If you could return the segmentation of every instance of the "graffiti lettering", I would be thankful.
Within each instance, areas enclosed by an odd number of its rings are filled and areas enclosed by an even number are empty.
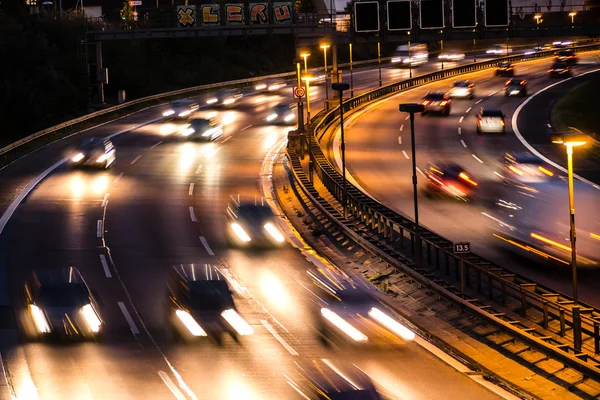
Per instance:
[[[268,20],[267,5],[263,3],[256,4],[250,4],[251,8],[250,11],[250,15],[251,23],[256,24],[265,24],[269,22]]]
[[[202,13],[202,24],[219,24],[219,4],[212,4],[210,5],[201,5]]]
[[[227,23],[243,23],[243,4],[227,4],[226,7],[226,19]]]
[[[291,21],[291,7],[289,3],[273,3],[273,9],[275,20],[275,22],[280,23],[286,23]]]

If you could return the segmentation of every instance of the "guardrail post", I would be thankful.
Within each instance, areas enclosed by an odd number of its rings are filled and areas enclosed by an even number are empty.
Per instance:
[[[445,274],[446,276],[449,275],[450,271],[450,258],[447,252],[445,255]]]
[[[573,306],[572,310],[573,314],[573,332],[574,348],[576,352],[581,352],[582,342],[581,320],[580,307],[578,306]]]
[[[463,298],[466,296],[464,295],[465,289],[465,265],[464,258],[462,257],[460,257],[460,279],[461,293],[461,297]]]
[[[482,291],[481,272],[480,269],[478,269],[476,270],[477,280],[477,289],[478,293],[481,293]]]
[[[560,325],[560,336],[565,336],[565,311],[563,307],[561,307],[559,311]]]
[[[440,270],[439,269],[440,258],[439,247],[436,246],[435,249],[435,255],[436,263],[435,261],[436,270]]]
[[[595,354],[596,354],[600,353],[600,324],[596,321],[594,321],[594,348]]]
[[[521,310],[521,314],[522,316],[526,316],[527,314],[527,298],[526,290],[521,287]]]
[[[543,328],[547,329],[548,328],[549,320],[548,301],[544,300],[543,301],[543,325],[542,323]]]
[[[494,285],[493,274],[489,273],[488,278],[488,283],[489,293],[488,295],[489,299],[493,300],[493,293]]]

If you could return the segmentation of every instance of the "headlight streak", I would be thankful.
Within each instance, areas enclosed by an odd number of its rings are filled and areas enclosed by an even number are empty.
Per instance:
[[[265,84],[260,84],[255,86],[255,90],[259,90],[257,91],[263,90],[267,88],[267,85]]]
[[[184,310],[176,310],[176,315],[179,319],[193,336],[198,337],[202,336],[206,338],[207,334],[188,312]]]
[[[557,242],[532,232],[530,235],[531,235],[531,237],[540,241],[558,248],[567,251],[571,252],[571,248],[570,246],[566,246]]]
[[[185,129],[180,133],[184,136],[187,137],[194,133],[195,133],[195,129],[191,127]]]
[[[209,104],[213,104],[218,102],[218,99],[216,98],[211,98],[207,100],[206,103]]]
[[[284,121],[288,122],[294,119],[295,117],[296,116],[292,113],[290,114],[288,114],[284,119]]]
[[[224,105],[228,105],[232,104],[236,101],[235,98],[228,98],[223,101],[223,102]]]
[[[326,308],[321,308],[321,315],[332,323],[344,333],[348,336],[355,341],[360,342],[365,342],[369,339],[366,336],[334,312]]]
[[[399,336],[408,341],[412,341],[415,339],[415,335],[412,331],[401,324],[387,315],[377,308],[373,307],[368,313],[369,316],[379,322],[387,328]]]
[[[41,333],[50,333],[51,329],[49,324],[44,313],[40,308],[33,304],[30,304],[30,311],[37,329]]]
[[[278,114],[274,113],[272,114],[271,114],[265,119],[269,122],[273,121],[274,120],[278,117]]]
[[[363,390],[363,388],[359,385],[354,382],[341,371],[330,362],[329,360],[325,359],[321,359],[325,365],[326,365],[337,374],[346,381],[357,390]]]
[[[277,228],[271,223],[268,223],[264,225],[265,230],[271,235],[274,240],[280,243],[284,242],[285,240],[284,236],[283,236]]]
[[[184,111],[178,114],[179,117],[184,117],[190,115],[192,111],[191,110],[188,110]]]
[[[78,162],[80,161],[85,157],[83,153],[79,153],[75,155],[72,159],[73,162]]]
[[[251,241],[251,239],[244,230],[239,224],[235,222],[231,224],[231,227],[234,232],[237,236],[242,242],[247,242]]]
[[[107,158],[107,156],[108,155],[105,154],[101,155],[101,156],[97,158],[96,162],[99,163],[105,162]]]
[[[252,335],[254,333],[253,329],[236,311],[232,309],[228,309],[221,313],[222,317],[235,329],[239,335],[246,336]]]
[[[82,313],[87,324],[91,331],[95,333],[99,332],[101,327],[101,322],[98,316],[93,308],[90,303],[81,308],[81,313]]]
[[[166,116],[170,116],[176,113],[175,112],[174,110],[169,110],[164,112],[163,111],[163,116],[168,117]]]

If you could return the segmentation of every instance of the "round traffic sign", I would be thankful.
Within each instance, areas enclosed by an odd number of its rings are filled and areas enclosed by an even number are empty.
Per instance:
[[[294,95],[299,98],[304,97],[305,93],[305,89],[302,87],[296,87],[294,90]]]

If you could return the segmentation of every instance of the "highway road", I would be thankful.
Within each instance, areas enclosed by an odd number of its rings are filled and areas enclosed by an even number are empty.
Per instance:
[[[289,128],[266,125],[264,119],[270,106],[285,98],[251,96],[232,109],[212,111],[204,109],[198,114],[211,115],[225,124],[225,135],[213,143],[184,142],[178,134],[178,124],[161,119],[162,107],[145,110],[43,148],[0,171],[3,186],[0,207],[5,212],[29,182],[51,167],[56,166],[13,213],[0,237],[0,272],[9,289],[9,298],[1,310],[14,309],[20,322],[23,316],[22,284],[34,271],[66,266],[77,267],[100,298],[106,329],[99,343],[65,343],[28,342],[15,336],[18,326],[3,320],[1,354],[17,399],[272,399],[297,398],[283,375],[295,365],[324,357],[341,365],[355,364],[369,375],[385,398],[406,399],[490,399],[498,397],[415,344],[409,344],[397,351],[340,351],[323,347],[318,339],[313,320],[319,304],[306,273],[312,266],[291,246],[263,253],[228,249],[223,233],[223,213],[231,196],[260,201],[259,178],[262,162],[269,150],[284,137]],[[250,323],[256,333],[240,344],[228,340],[221,346],[178,343],[170,336],[165,314],[166,295],[165,274],[172,265],[191,264],[220,264],[236,284],[235,300],[241,315]],[[84,137],[103,137],[113,135],[118,160],[109,171],[81,171],[60,163]],[[377,71],[355,73],[357,91],[376,85]],[[409,73],[405,70],[384,69],[384,80],[399,79]],[[313,106],[322,103],[322,87],[313,88]]]
[[[456,242],[470,241],[474,252],[508,269],[567,294],[572,293],[569,264],[550,263],[531,252],[527,253],[494,237],[498,224],[490,210],[490,205],[499,193],[516,192],[502,184],[498,173],[502,171],[501,162],[506,152],[521,152],[527,150],[511,129],[512,115],[525,98],[505,97],[503,89],[506,78],[494,77],[492,71],[483,71],[463,76],[476,83],[476,97],[472,100],[454,100],[450,117],[420,116],[415,117],[415,130],[419,188],[419,214],[421,223],[431,230]],[[412,180],[410,127],[407,114],[398,112],[398,103],[419,102],[428,91],[448,91],[453,80],[449,79],[399,95],[354,115],[347,121],[346,140],[346,155],[348,170],[361,187],[380,202],[411,218],[414,214]],[[556,172],[551,190],[530,196],[529,218],[536,227],[543,230],[559,246],[568,247],[569,226],[567,189],[564,174]],[[426,198],[423,194],[426,180],[423,173],[429,161],[457,162],[478,181],[478,200],[468,203],[452,199]],[[598,258],[598,240],[593,236],[600,228],[597,211],[598,187],[576,181],[575,194],[579,249]],[[562,152],[565,161],[564,149],[552,149],[547,137],[548,109],[540,109],[541,99],[535,98],[521,112],[518,122],[520,134],[533,140],[545,154]],[[549,77],[547,71],[552,61],[548,59],[516,64],[516,75],[529,81],[529,96],[558,81]],[[507,132],[506,136],[490,134],[480,136],[476,134],[476,115],[481,107],[501,109],[508,117],[506,122]],[[600,307],[596,283],[600,277],[599,269],[580,264],[580,299]],[[581,54],[579,63],[574,69],[575,75],[598,68],[597,54]],[[507,221],[517,226],[525,224],[516,217]],[[579,166],[585,170],[593,167],[582,162]],[[576,166],[579,161],[576,150]]]

